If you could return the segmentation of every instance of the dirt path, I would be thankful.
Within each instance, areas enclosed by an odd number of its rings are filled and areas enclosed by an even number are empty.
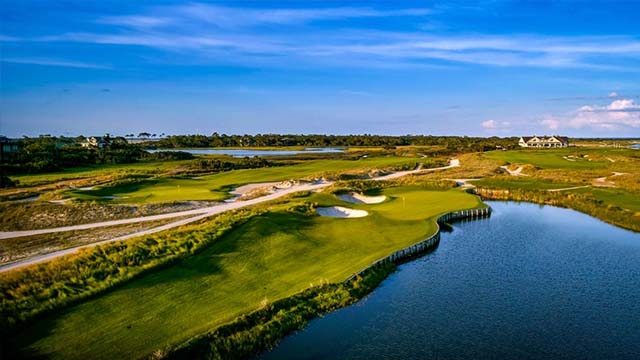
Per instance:
[[[512,176],[529,176],[529,175],[521,173],[523,169],[523,168],[524,167],[520,166],[515,170],[510,170],[508,166],[501,166],[500,168],[504,170]]]
[[[460,166],[460,161],[457,159],[451,159],[448,166],[441,167],[437,168],[433,168],[423,169],[421,164],[417,169],[413,170],[405,171],[401,171],[386,175],[377,177],[370,180],[381,181],[390,180],[402,177],[411,174],[426,173],[435,171],[444,170]]]
[[[579,186],[563,188],[553,189],[549,189],[546,191],[551,192],[557,192],[571,190],[577,189],[586,188],[590,187],[590,185],[585,185],[583,186]]]
[[[254,205],[272,200],[297,192],[318,190],[333,185],[332,181],[319,181],[311,183],[294,184],[287,188],[276,188],[273,193],[249,200],[222,203],[218,205],[192,210],[157,215],[80,225],[46,229],[6,232],[0,232],[0,239],[12,238],[67,231],[91,229],[101,227],[158,220],[193,215],[192,217],[173,222],[157,227],[94,243],[62,250],[25,259],[12,263],[0,266],[0,273],[18,268],[51,260],[59,257],[77,252],[81,249],[93,247],[99,245],[131,238],[155,233],[191,223],[218,214],[228,211]],[[374,180],[385,180],[392,179],[418,172],[427,172],[447,169],[461,165],[458,159],[452,159],[449,166],[437,168],[425,169],[419,168],[415,170],[399,172],[371,179]]]

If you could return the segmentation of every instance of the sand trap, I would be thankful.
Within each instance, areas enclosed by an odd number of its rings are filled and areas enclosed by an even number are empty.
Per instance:
[[[317,213],[322,216],[330,217],[345,218],[358,218],[367,216],[369,212],[362,210],[356,210],[343,207],[335,206],[333,207],[320,207],[316,209]]]
[[[377,204],[382,202],[386,200],[386,196],[382,195],[383,196],[368,196],[361,194],[352,192],[347,194],[340,194],[336,196],[344,201],[351,203],[358,204]]]

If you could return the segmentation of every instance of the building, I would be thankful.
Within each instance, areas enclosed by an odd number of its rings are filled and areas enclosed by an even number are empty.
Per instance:
[[[102,148],[106,147],[109,143],[108,140],[103,137],[92,137],[94,136],[88,138],[87,137],[85,141],[81,143],[81,146],[87,148]]]
[[[569,145],[568,137],[559,136],[555,135],[551,136],[534,136],[528,137],[520,137],[519,143],[518,143],[520,147],[535,148],[557,148],[568,147]]]
[[[4,136],[0,136],[0,160],[4,161],[20,151],[20,141],[17,139],[11,139]]]

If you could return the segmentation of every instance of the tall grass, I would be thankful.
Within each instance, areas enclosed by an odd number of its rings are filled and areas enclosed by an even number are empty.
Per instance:
[[[0,318],[1,336],[14,327],[48,311],[72,304],[105,291],[144,273],[169,265],[180,259],[194,254],[230,230],[235,226],[264,211],[259,208],[253,208],[224,213],[205,223],[158,235],[150,235],[134,239],[94,247],[69,256],[38,265],[0,274]]]

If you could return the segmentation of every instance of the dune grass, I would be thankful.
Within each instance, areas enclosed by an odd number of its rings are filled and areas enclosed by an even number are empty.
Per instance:
[[[21,186],[27,186],[54,182],[72,179],[76,179],[108,175],[119,172],[132,172],[153,173],[168,170],[183,165],[187,164],[192,160],[180,160],[178,161],[143,161],[135,163],[121,164],[103,164],[66,169],[62,171],[40,174],[28,174],[11,176],[11,180],[18,180]]]
[[[255,217],[215,242],[204,251],[173,266],[144,276],[101,296],[53,314],[22,330],[14,337],[24,353],[69,359],[90,357],[94,359],[137,358],[151,354],[154,350],[174,345],[229,321],[239,315],[261,307],[266,303],[288,296],[315,284],[341,281],[381,257],[426,238],[437,229],[433,218],[446,211],[483,206],[478,198],[457,190],[443,191],[426,191],[411,187],[384,190],[389,200],[381,204],[356,206],[344,203],[330,194],[314,194],[274,208],[268,213]],[[327,218],[291,211],[293,206],[310,203],[366,208],[370,215],[364,218],[352,219]]]
[[[312,176],[320,176],[324,174],[364,169],[406,165],[413,166],[420,159],[408,157],[379,157],[356,160],[313,160],[294,165],[264,168],[235,170],[194,178],[176,178],[164,177],[146,180],[134,183],[104,187],[88,191],[72,191],[68,193],[72,196],[84,200],[109,200],[115,203],[154,203],[189,200],[223,200],[229,197],[228,191],[231,187],[251,183],[279,181],[302,178]]]

